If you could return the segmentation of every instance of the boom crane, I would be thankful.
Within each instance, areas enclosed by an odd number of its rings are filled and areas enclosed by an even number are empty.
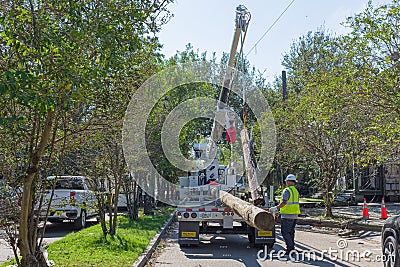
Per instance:
[[[241,175],[236,174],[235,167],[229,163],[229,168],[219,165],[218,156],[211,152],[221,138],[224,127],[219,123],[225,119],[220,118],[229,112],[228,101],[233,78],[235,74],[233,70],[239,41],[244,42],[251,15],[245,6],[240,5],[236,8],[235,25],[235,30],[227,67],[219,97],[216,114],[211,132],[212,146],[198,145],[197,149],[203,151],[207,150],[207,153],[202,153],[196,158],[199,162],[187,176],[179,177],[180,184],[179,197],[180,205],[177,210],[177,217],[179,224],[179,234],[178,241],[181,246],[188,245],[198,245],[200,240],[199,234],[247,234],[250,242],[254,244],[264,244],[271,248],[275,241],[275,233],[274,218],[264,205],[264,197],[258,194],[259,185],[257,179],[256,164],[249,136],[245,127],[241,132],[243,152],[252,203],[237,196],[244,197],[246,186],[238,186]],[[205,167],[200,161],[212,162]]]
[[[240,38],[242,33],[246,36],[248,26],[250,21],[251,17],[250,13],[244,5],[240,5],[236,8],[235,27],[235,31],[230,53],[229,57],[227,70],[224,79],[221,91],[217,108],[219,109],[216,111],[224,110],[228,101],[231,84],[232,78],[232,74],[234,63],[235,57],[237,50]],[[221,138],[223,130],[222,126],[214,120],[213,126],[211,134],[212,140],[215,142]]]
[[[225,109],[229,98],[229,96],[233,74],[233,70],[235,58],[240,38],[243,34],[242,40],[244,40],[248,27],[251,15],[247,8],[243,5],[239,5],[236,9],[235,26],[235,31],[230,53],[229,57],[227,70],[224,79],[217,108],[217,112]],[[261,205],[265,203],[262,195],[258,192],[260,187],[257,178],[256,163],[254,157],[251,156],[253,152],[250,142],[249,133],[245,127],[241,132],[241,136],[246,172],[249,184],[250,194],[254,205]],[[211,135],[212,139],[215,143],[222,137],[223,128],[221,124],[214,120]]]

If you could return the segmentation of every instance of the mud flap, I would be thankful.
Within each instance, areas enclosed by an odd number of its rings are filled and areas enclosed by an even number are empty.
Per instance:
[[[257,229],[253,227],[249,227],[249,231],[248,236],[249,234],[249,242],[255,245],[268,245],[266,246],[271,247],[274,245],[276,236],[275,229],[275,225],[274,228],[270,231],[260,231]]]
[[[184,222],[180,221],[179,224],[179,232],[178,243],[181,245],[199,245],[200,241],[199,240],[199,222]]]

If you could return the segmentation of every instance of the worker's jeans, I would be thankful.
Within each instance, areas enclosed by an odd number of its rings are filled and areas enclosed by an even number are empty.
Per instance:
[[[286,252],[289,253],[290,253],[290,251],[294,250],[295,242],[294,244],[295,231],[295,227],[297,220],[298,219],[291,219],[281,218],[281,233],[285,241],[287,248]]]

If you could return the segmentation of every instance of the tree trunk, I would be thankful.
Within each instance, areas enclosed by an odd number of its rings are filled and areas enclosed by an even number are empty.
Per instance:
[[[21,262],[21,266],[34,266],[36,262],[34,255],[34,249],[31,245],[29,234],[29,230],[30,226],[29,226],[31,206],[32,201],[33,197],[31,195],[31,189],[35,172],[27,175],[27,176],[23,183],[23,189],[21,209],[21,215],[19,231],[19,240],[18,244],[22,258]]]
[[[55,114],[54,111],[48,110],[45,122],[39,144],[36,149],[31,152],[30,156],[30,160],[26,176],[23,182],[23,189],[21,207],[21,213],[19,231],[19,238],[18,245],[22,257],[21,266],[26,267],[47,266],[47,263],[43,259],[42,254],[37,246],[37,238],[36,234],[37,230],[37,224],[35,224],[32,204],[35,192],[34,183],[35,177],[39,171],[39,164],[50,137]]]
[[[333,217],[332,206],[333,204],[332,193],[329,191],[325,193],[325,209],[324,216],[327,217]]]
[[[151,197],[146,193],[144,196],[144,215],[151,215],[153,214],[152,209],[153,211],[153,206],[152,204]]]
[[[135,221],[138,221],[138,216],[140,204],[140,195],[142,194],[142,190],[141,189],[135,181],[134,185],[135,187],[133,203],[133,216]]]
[[[98,218],[98,222],[100,222],[102,230],[103,236],[105,239],[107,236],[107,230],[105,218],[106,212],[106,199],[105,194],[103,191],[98,197],[98,211],[99,213]]]
[[[117,184],[117,178],[115,181],[116,184],[115,189],[115,193],[114,193],[112,202],[113,204],[113,215],[114,216],[110,217],[110,226],[109,233],[112,237],[113,236],[116,234],[117,223],[118,211],[118,204],[119,196],[120,186],[121,185]]]

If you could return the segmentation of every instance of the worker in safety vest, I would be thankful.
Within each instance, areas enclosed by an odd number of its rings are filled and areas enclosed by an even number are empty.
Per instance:
[[[295,244],[294,240],[295,234],[295,228],[298,217],[300,213],[299,198],[299,193],[295,187],[296,179],[295,175],[290,174],[285,178],[286,187],[282,193],[281,200],[280,204],[269,209],[273,213],[280,209],[281,219],[281,233],[285,241],[287,247],[285,255],[290,255],[291,251],[295,251]]]
[[[200,144],[203,143],[203,139],[200,133],[197,133],[196,137],[193,141],[193,147],[195,154],[195,158],[198,159],[202,156],[201,155]]]

